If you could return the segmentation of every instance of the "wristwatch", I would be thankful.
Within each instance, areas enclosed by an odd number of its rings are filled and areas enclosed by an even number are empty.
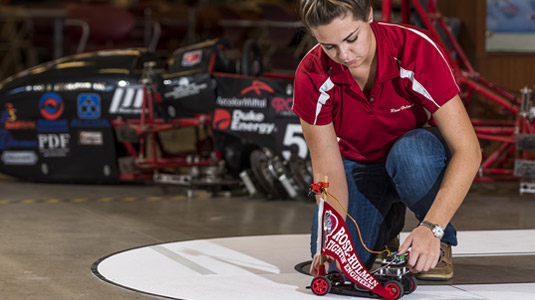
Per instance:
[[[419,226],[423,226],[429,228],[432,232],[435,237],[439,239],[441,239],[442,238],[444,234],[444,230],[440,225],[434,224],[425,220],[419,224]]]

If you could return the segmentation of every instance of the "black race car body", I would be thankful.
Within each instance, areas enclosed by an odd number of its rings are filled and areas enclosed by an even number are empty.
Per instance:
[[[0,129],[0,172],[22,179],[55,182],[118,182],[127,178],[136,180],[136,176],[123,176],[125,172],[139,174],[137,168],[143,160],[144,151],[132,152],[132,145],[138,147],[142,138],[162,130],[181,127],[188,123],[176,121],[196,119],[195,126],[208,122],[214,143],[211,150],[222,152],[230,168],[242,168],[239,152],[245,149],[267,147],[275,153],[288,157],[292,151],[305,158],[307,153],[297,117],[290,111],[293,95],[293,77],[261,74],[249,75],[230,68],[238,63],[226,57],[218,41],[207,42],[179,49],[165,61],[145,49],[130,49],[89,53],[71,56],[37,66],[6,79],[0,83],[0,105],[2,109]],[[117,122],[125,125],[129,120],[135,123],[135,140],[125,147],[123,141],[117,137]],[[150,171],[180,167],[180,164],[168,164],[155,159]],[[134,163],[134,170],[124,171],[119,164],[120,157],[130,157]],[[235,149],[227,148],[230,143]]]

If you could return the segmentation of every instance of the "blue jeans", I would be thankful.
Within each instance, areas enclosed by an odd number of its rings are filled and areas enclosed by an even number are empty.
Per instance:
[[[410,209],[419,221],[422,221],[433,202],[442,181],[445,170],[450,157],[449,151],[436,128],[420,128],[409,132],[398,139],[392,147],[384,164],[372,164],[353,161],[343,158],[348,186],[348,213],[358,222],[364,243],[370,250],[382,250],[386,244],[399,234],[403,230],[406,208]],[[356,227],[350,218],[346,218],[346,223],[358,256],[362,263],[369,268],[376,256],[366,250],[361,243]],[[442,241],[457,246],[456,229],[448,223]],[[317,206],[312,223],[311,240],[311,252],[313,256],[316,252],[317,226]],[[331,206],[338,205],[330,201]]]

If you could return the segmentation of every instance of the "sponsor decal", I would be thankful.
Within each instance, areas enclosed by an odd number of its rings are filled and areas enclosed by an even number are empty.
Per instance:
[[[216,109],[214,116],[213,127],[222,130],[229,130],[239,132],[253,132],[264,135],[272,134],[275,128],[275,124],[263,122],[265,118],[264,114],[260,112],[256,112],[251,110],[246,112],[238,109],[232,111],[232,117],[230,117],[230,113],[223,109]]]
[[[0,150],[10,149],[15,148],[34,148],[37,146],[37,142],[33,141],[23,140],[15,140],[8,131],[4,129],[0,129]]]
[[[245,112],[241,110],[234,110],[232,114],[232,119],[230,129],[234,131],[254,132],[265,135],[268,135],[272,133],[275,127],[274,123],[267,123],[263,122],[265,118],[264,114],[259,112],[258,113],[253,111]]]
[[[183,77],[178,80],[178,85],[173,87],[173,90],[165,93],[164,96],[169,97],[174,99],[178,99],[193,95],[197,95],[204,89],[208,87],[207,83],[198,84],[194,82],[190,82],[187,77]]]
[[[35,84],[33,85],[29,85],[25,86],[24,90],[27,92],[42,92],[46,91],[46,85],[44,84]]]
[[[267,106],[267,99],[265,98],[260,99],[258,98],[248,98],[250,97],[242,98],[238,98],[234,97],[230,98],[226,98],[219,96],[218,96],[216,100],[216,104],[219,106],[224,107],[234,107],[257,108],[266,108]]]
[[[81,119],[96,119],[100,118],[101,114],[101,99],[98,94],[90,93],[86,93],[82,94],[79,94],[77,98],[77,105],[78,117]]]
[[[291,108],[293,103],[293,98],[289,98],[285,99],[281,97],[274,97],[271,102],[271,107],[275,109],[277,113],[286,112],[292,112]]]
[[[70,134],[66,133],[62,133],[58,134],[38,134],[38,145],[40,153],[45,157],[64,157],[68,155],[70,151],[69,145],[70,139]]]
[[[6,103],[5,105],[6,109],[2,114],[0,118],[0,123],[4,123],[5,129],[11,130],[18,129],[35,129],[37,124],[33,121],[17,121],[17,114],[16,116],[17,109],[14,108],[12,103]]]
[[[36,127],[36,123],[32,121],[15,121],[13,122],[5,122],[5,129],[11,130],[22,129],[35,129]]]
[[[397,109],[392,108],[391,111],[391,113],[394,113],[399,112],[403,110],[408,109],[414,106],[416,104],[415,103],[408,105],[404,105]]]
[[[107,128],[111,126],[109,121],[104,119],[88,120],[76,119],[72,119],[74,120],[71,120],[70,126],[74,128]]]
[[[230,113],[227,110],[223,109],[215,109],[214,113],[213,122],[213,128],[216,129],[221,130],[225,130],[229,128],[230,127],[231,117]]]
[[[286,89],[286,93],[288,96],[292,96],[293,94],[293,84],[287,84]]]
[[[42,116],[47,120],[55,120],[59,118],[62,114],[64,109],[64,104],[61,98],[57,93],[49,92],[42,96],[39,102],[39,109]]]
[[[241,91],[241,95],[244,95],[251,91],[254,91],[257,95],[261,95],[262,90],[263,91],[266,91],[270,93],[273,93],[274,91],[272,87],[271,87],[267,84],[261,81],[255,80],[254,79],[251,86],[246,88]]]
[[[84,90],[90,90],[92,87],[92,83],[88,82],[69,82],[67,83],[58,83],[54,84],[53,89],[55,91],[65,91]]]
[[[182,66],[189,67],[196,65],[200,63],[202,58],[202,50],[195,50],[193,51],[185,52],[182,58],[182,63],[181,61]]]
[[[376,279],[363,265],[357,255],[352,241],[343,218],[326,202],[324,202],[323,221],[323,234],[322,253],[335,258],[339,263],[344,274],[353,282],[387,299],[392,299],[392,297]]]
[[[103,133],[99,131],[79,131],[78,134],[78,144],[83,145],[95,145],[99,146],[103,145]]]
[[[9,90],[9,94],[15,94],[23,92],[56,92],[69,91],[84,90],[105,91],[107,88],[107,84],[104,82],[70,82],[68,83],[56,83],[54,84],[50,83],[46,83],[28,85],[17,88],[10,91]],[[28,71],[23,71],[20,73],[28,73]]]
[[[43,120],[41,119],[37,121],[37,131],[40,132],[64,132],[68,130],[68,124],[67,120],[59,120],[55,121]]]
[[[1,158],[2,162],[6,165],[35,165],[38,159],[38,158],[37,154],[33,151],[4,151],[1,156]]]
[[[2,114],[2,122],[12,122],[16,121],[17,118],[15,112],[16,114],[16,109],[13,108],[13,104],[11,103],[6,103],[5,105],[6,109]]]
[[[138,86],[134,87],[118,87],[115,89],[111,104],[109,108],[109,114],[141,114],[141,109],[144,97],[143,92],[142,86]]]
[[[74,119],[70,121],[70,126],[74,128],[105,128],[110,127],[109,121],[105,119],[100,119],[101,115],[101,99],[100,95],[91,93],[78,94],[77,103],[78,119]]]
[[[66,91],[89,90],[102,91],[106,90],[106,83],[102,82],[70,82],[68,83],[57,83],[52,86],[52,85],[48,84],[46,87],[47,91],[48,91],[52,90],[57,92],[62,91]]]
[[[57,120],[62,114],[64,109],[64,105],[62,99],[57,93],[49,92],[42,96],[39,102],[39,109],[41,114],[44,119],[37,120],[37,132],[60,132],[68,130],[68,122],[65,120]]]

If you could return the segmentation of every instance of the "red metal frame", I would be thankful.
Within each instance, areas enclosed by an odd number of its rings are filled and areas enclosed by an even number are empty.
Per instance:
[[[122,180],[153,180],[153,176],[158,173],[165,170],[192,167],[213,166],[217,164],[218,159],[202,152],[206,152],[200,139],[200,131],[203,130],[207,139],[213,139],[208,129],[211,123],[211,115],[201,114],[191,118],[185,118],[169,120],[164,120],[160,118],[155,118],[153,105],[155,100],[160,101],[160,96],[148,83],[143,86],[144,96],[140,118],[138,119],[116,119],[111,122],[115,129],[126,128],[133,130],[138,138],[137,145],[129,141],[122,141],[122,143],[130,155],[134,159],[136,170],[131,173],[121,173],[119,177]],[[170,153],[166,151],[160,138],[158,133],[170,130],[175,130],[186,127],[194,127],[196,130],[196,144],[197,148],[195,152]],[[147,155],[146,150],[150,144],[151,149],[151,153]],[[195,155],[197,159],[192,160],[191,155]]]
[[[214,139],[210,129],[211,123],[211,112],[200,114],[190,118],[184,118],[165,120],[154,116],[154,102],[161,102],[161,96],[152,83],[151,75],[152,69],[148,68],[141,80],[143,84],[143,102],[139,119],[128,119],[118,118],[112,121],[112,125],[116,130],[127,129],[133,131],[138,139],[134,142],[130,141],[120,141],[134,161],[135,171],[126,173],[121,172],[119,176],[120,180],[130,181],[134,180],[147,181],[153,180],[154,175],[164,171],[168,172],[172,169],[177,170],[183,168],[211,166],[216,166],[220,160],[219,155],[213,151]],[[180,129],[186,127],[195,127],[196,138],[195,142],[196,148],[195,152],[170,153],[166,151],[158,134],[164,131]],[[213,72],[217,55],[213,54],[210,59],[208,70],[212,75],[244,77],[248,76],[226,73]],[[264,77],[289,79],[289,76],[274,74],[263,74]],[[205,140],[200,140],[201,130],[204,134]],[[150,154],[145,153],[150,145]],[[217,45],[223,48],[224,45]],[[206,149],[208,145],[210,149]]]
[[[411,13],[411,4],[414,9],[414,13],[418,14],[432,38],[445,49],[446,57],[451,66],[458,85],[461,89],[461,97],[467,107],[471,104],[472,97],[476,93],[499,105],[505,114],[505,118],[498,120],[490,120],[478,118],[470,118],[483,147],[483,160],[479,174],[474,180],[479,181],[518,180],[514,175],[513,164],[516,155],[524,159],[530,159],[527,151],[516,151],[516,135],[523,133],[535,134],[535,128],[533,123],[525,114],[520,112],[521,99],[497,86],[476,72],[437,8],[437,0],[428,0],[425,9],[419,0],[401,0],[401,15],[403,23],[410,23]],[[205,156],[200,160],[193,162],[187,158],[193,153],[185,153],[171,154],[166,152],[158,136],[158,132],[186,127],[191,127],[208,132],[211,120],[210,115],[199,115],[192,118],[165,120],[155,117],[153,109],[153,101],[159,101],[159,95],[151,84],[145,84],[144,91],[144,99],[140,119],[117,119],[112,122],[114,128],[126,127],[134,131],[139,138],[137,145],[129,142],[123,142],[123,144],[136,163],[136,172],[132,174],[121,174],[120,178],[124,180],[151,180],[154,174],[164,169],[198,166],[215,165],[218,160]],[[382,0],[382,21],[390,21],[392,10],[392,0]],[[212,55],[209,69],[214,76],[213,69],[216,55]],[[146,155],[146,146],[150,143],[152,155]],[[441,37],[436,28],[438,27],[445,33],[445,37]],[[201,154],[203,147],[198,147],[195,154]],[[225,76],[244,76],[224,73]],[[446,40],[451,47],[446,47]]]
[[[410,23],[410,3],[421,19],[432,38],[436,41],[446,50],[447,58],[453,70],[457,83],[462,90],[461,96],[466,106],[469,106],[474,92],[480,94],[503,108],[506,115],[506,120],[488,120],[472,118],[472,123],[482,146],[489,145],[483,152],[484,157],[479,174],[474,180],[479,181],[518,180],[514,175],[513,166],[515,155],[520,152],[521,157],[526,158],[530,157],[526,151],[516,151],[516,136],[521,133],[534,133],[535,129],[532,121],[519,112],[520,98],[497,86],[476,72],[437,8],[437,0],[427,0],[427,8],[423,7],[419,0],[402,0],[401,5],[402,23]],[[392,9],[392,0],[382,0],[382,21],[390,21]],[[438,34],[437,27],[441,28],[446,35],[444,39]],[[450,48],[446,47],[445,40],[451,44]],[[456,53],[457,59],[453,58],[452,53]]]

